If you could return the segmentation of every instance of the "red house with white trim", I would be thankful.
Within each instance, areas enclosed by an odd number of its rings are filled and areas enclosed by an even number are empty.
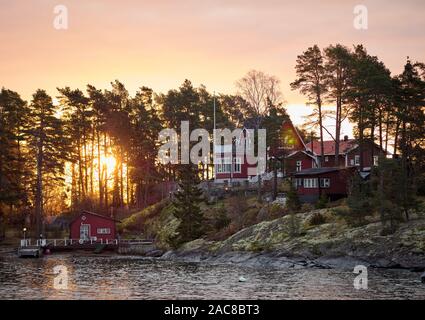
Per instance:
[[[343,140],[340,141],[339,152],[339,167],[360,167],[360,149],[357,141],[353,139],[349,139],[346,135]],[[376,144],[365,143],[363,147],[363,170],[369,171],[372,167],[377,165],[380,152],[381,152],[380,147]],[[331,141],[324,141],[324,160],[321,166],[324,167],[336,167],[335,154],[335,143],[332,139]],[[318,158],[322,156],[320,141],[314,140],[307,144],[307,150]]]
[[[297,190],[298,196],[302,202],[315,203],[323,194],[332,201],[348,196],[349,183],[352,177],[358,171],[352,167],[350,168],[318,168],[308,169],[297,172],[293,175],[293,182]]]
[[[91,240],[96,241],[114,240],[117,236],[116,227],[116,223],[121,222],[112,218],[88,211],[84,211],[79,215],[75,219],[71,221],[70,226],[70,239],[77,239],[85,241]]]
[[[323,162],[319,169],[319,162],[322,157],[320,141],[314,140],[306,144],[291,121],[288,120],[282,123],[280,144],[276,149],[268,151],[268,160],[272,156],[284,162],[284,169],[283,176],[294,177],[300,196],[308,202],[324,193],[335,199],[347,195],[347,187],[349,183],[349,178],[356,168],[360,168],[360,147],[356,140],[350,139],[346,136],[340,141],[339,154],[339,164],[335,160],[335,141],[324,141],[324,151]],[[222,146],[216,146],[215,151],[216,162],[215,169],[215,183],[230,183],[238,181],[249,181],[253,176],[248,176],[248,168],[256,166],[248,165],[244,154],[238,154],[234,145],[226,145]],[[370,171],[372,167],[377,165],[381,150],[377,144],[365,143],[363,147],[363,171]],[[325,178],[323,187],[318,183]],[[330,186],[326,185],[326,181],[330,181]],[[240,139],[234,142],[239,143]]]
[[[248,132],[244,129],[241,134],[241,136],[234,139],[233,144],[219,145],[214,146],[215,176],[215,183],[231,184],[237,182],[243,182],[256,175],[249,172],[251,168],[256,168],[256,164],[248,164],[246,152],[241,150],[240,146],[248,141],[251,137],[248,136]],[[246,146],[242,149],[246,151]]]
[[[237,147],[239,143],[244,143],[245,139],[249,139],[251,138],[246,136],[247,131],[243,130],[244,136],[234,140],[233,145],[219,145],[214,147],[215,165],[215,183],[221,183],[230,184],[234,182],[240,182],[247,181],[251,178],[256,176],[256,174],[249,175],[249,168],[256,168],[256,164],[247,164],[246,154],[239,151]],[[306,145],[293,124],[289,119],[282,124],[281,137],[282,137],[280,146],[275,150],[269,150],[268,157],[275,156],[282,158],[289,158],[301,152],[306,154]],[[312,156],[306,161],[305,166],[313,167],[316,157]],[[287,173],[292,172],[290,169]]]

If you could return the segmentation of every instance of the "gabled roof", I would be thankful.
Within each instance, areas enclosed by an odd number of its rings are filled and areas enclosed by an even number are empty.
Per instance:
[[[350,151],[358,146],[356,140],[354,139],[349,139],[347,140],[341,140],[340,142],[340,146],[339,151],[340,155],[343,155]],[[321,145],[319,140],[313,140],[313,148],[311,147],[312,143],[310,142],[306,144],[306,146],[307,150],[311,151],[315,154],[319,156],[321,155]],[[335,143],[334,139],[329,141],[324,141],[324,155],[335,155]]]
[[[102,218],[108,220],[115,221],[113,222],[121,223],[121,221],[114,219],[110,217],[106,216],[96,213],[85,210],[83,210],[80,214],[73,219],[70,223],[72,223],[76,220],[82,215],[90,215]]]
[[[288,127],[292,129],[295,133],[298,139],[301,143],[304,150],[307,149],[307,148],[304,141],[299,133],[299,132],[296,127],[295,127],[290,119],[283,121],[282,126],[282,128]]]
[[[360,146],[359,145],[355,139],[349,139],[347,140],[341,140],[340,143],[339,155],[344,155],[358,148]],[[330,156],[335,155],[335,141],[333,140],[327,140],[329,141],[324,141],[324,154],[325,156],[332,155]],[[313,143],[313,150],[312,150],[315,155],[320,156],[321,154],[321,150],[320,141],[318,140],[314,140]],[[311,151],[311,142],[310,142],[306,144],[306,147],[307,151]],[[379,144],[374,143],[375,147],[380,148]],[[390,156],[390,154],[387,150],[386,154]]]
[[[288,158],[292,157],[297,154],[299,153],[303,153],[308,156],[315,160],[317,160],[315,155],[312,154],[306,151],[302,150],[299,150],[295,151],[286,156],[286,158]]]

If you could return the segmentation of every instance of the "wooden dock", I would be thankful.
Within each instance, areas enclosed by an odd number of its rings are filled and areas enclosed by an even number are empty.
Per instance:
[[[116,251],[123,253],[132,252],[132,249],[136,248],[143,252],[153,250],[154,244],[152,240],[143,239],[129,240],[120,240],[116,239],[110,240],[102,240],[104,239],[96,240],[92,239],[88,240],[78,239],[68,239],[42,239],[34,241],[30,239],[21,240],[20,248],[18,249],[18,253],[21,252],[26,255],[31,256],[31,251],[34,256],[41,256],[42,253],[47,251],[52,252],[56,252],[80,250],[93,251],[91,252],[100,253],[104,251]]]

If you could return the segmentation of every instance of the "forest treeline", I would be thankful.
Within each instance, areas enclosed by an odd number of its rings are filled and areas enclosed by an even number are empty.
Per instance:
[[[141,208],[147,205],[149,191],[160,183],[176,179],[176,167],[169,165],[162,165],[157,162],[158,134],[163,128],[179,129],[181,120],[189,120],[191,128],[203,128],[212,133],[214,122],[214,96],[216,104],[216,127],[231,128],[246,126],[267,129],[268,145],[272,150],[280,143],[280,124],[288,117],[277,77],[253,70],[236,82],[236,94],[213,94],[202,85],[196,89],[188,79],[178,88],[162,94],[142,85],[132,97],[123,83],[115,80],[109,89],[100,89],[88,84],[84,90],[66,87],[57,89],[57,103],[42,89],[37,90],[30,101],[24,101],[17,92],[2,88],[0,95],[0,215],[8,217],[9,221],[20,221],[28,215],[41,226],[43,217],[67,211],[74,212],[83,209],[106,213],[124,207]],[[368,53],[362,45],[350,48],[337,44],[322,50],[316,46],[309,48],[298,57],[296,64],[297,79],[290,86],[305,95],[312,110],[302,134],[307,140],[312,130],[317,131],[321,142],[326,131],[335,141],[335,152],[339,153],[341,125],[348,118],[355,126],[355,135],[361,147],[366,143],[374,142],[380,144],[382,150],[391,150],[399,156],[409,186],[424,174],[425,127],[425,64],[407,61],[402,74],[393,76],[382,61]],[[200,165],[197,171],[200,179],[212,179],[212,166]],[[329,128],[322,125],[325,117],[335,118],[335,127]]]

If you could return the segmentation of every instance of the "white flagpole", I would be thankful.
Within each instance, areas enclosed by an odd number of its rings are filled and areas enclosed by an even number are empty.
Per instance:
[[[214,178],[216,181],[216,166],[215,168],[216,163],[215,158],[216,160],[216,143],[215,139],[216,127],[216,101],[215,92],[214,90],[213,97],[213,117],[214,121],[213,126],[213,153],[214,151],[213,158],[213,164]]]

